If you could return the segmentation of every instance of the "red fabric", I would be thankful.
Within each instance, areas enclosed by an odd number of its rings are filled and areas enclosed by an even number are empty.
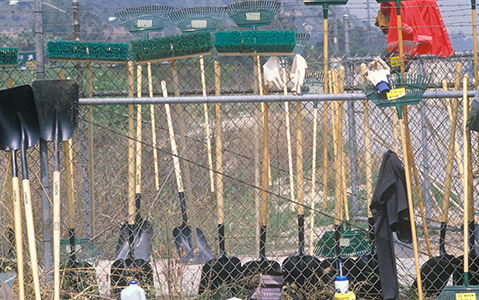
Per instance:
[[[401,1],[401,18],[403,37],[403,41],[412,41],[419,42],[419,45],[416,47],[414,55],[430,54],[444,57],[448,57],[454,53],[445,25],[436,2],[436,0],[414,0],[404,1]],[[384,15],[389,15],[389,28],[387,42],[390,48],[398,41],[397,19],[395,2],[388,2],[386,3],[381,3],[381,10]],[[394,49],[386,49],[389,52]]]

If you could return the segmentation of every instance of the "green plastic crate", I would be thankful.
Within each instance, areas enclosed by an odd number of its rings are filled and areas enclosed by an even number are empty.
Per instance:
[[[364,255],[371,252],[371,248],[368,231],[366,231],[361,229],[351,230],[347,224],[340,227],[340,238],[339,243],[340,253],[340,257],[352,257]],[[313,252],[318,256],[331,258],[336,256],[336,252],[335,231],[326,231],[317,243]]]
[[[127,61],[129,57],[129,46],[125,43],[113,43],[91,42],[61,41],[49,41],[47,44],[46,56],[51,59],[72,60],[106,61]]]
[[[0,65],[17,65],[18,63],[18,48],[9,47],[7,48],[0,48]]]
[[[97,260],[102,259],[102,254],[95,244],[91,240],[87,238],[75,238],[76,261],[87,262],[93,265]],[[61,239],[60,244],[61,249],[60,256],[62,261],[66,260],[69,255],[70,255],[71,251],[70,241],[67,239]]]

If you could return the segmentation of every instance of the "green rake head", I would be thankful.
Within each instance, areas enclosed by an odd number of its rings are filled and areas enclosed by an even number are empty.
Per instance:
[[[129,56],[129,46],[125,43],[113,43],[91,42],[63,41],[48,41],[46,55],[49,59],[56,60],[75,60],[98,61],[98,62],[105,61],[123,62],[128,60]]]
[[[173,9],[173,7],[165,6],[141,6],[139,7],[131,8],[127,8],[123,10],[116,12],[115,15],[122,23],[127,29],[131,33],[137,33],[142,32],[146,33],[151,32],[160,31],[165,27],[165,23],[168,19],[168,15]]]
[[[431,79],[431,75],[417,74],[396,74],[391,75],[390,79],[391,83],[391,90],[387,95],[379,94],[378,89],[368,81],[357,86],[365,93],[366,97],[374,102],[379,107],[383,107],[396,106],[397,108],[399,118],[402,118],[400,106],[418,104],[421,100],[424,93]]]
[[[310,38],[310,34],[308,33],[296,33],[296,44],[293,50],[294,55],[295,54],[299,54],[302,53],[308,42]]]
[[[479,286],[446,286],[441,292],[437,298],[435,299],[438,300],[446,300],[467,299],[478,299],[479,295]]]
[[[10,47],[8,48],[0,48],[0,65],[17,65],[18,63],[18,48],[14,48]]]
[[[222,17],[226,11],[226,7],[219,7],[201,6],[199,7],[194,7],[175,10],[169,13],[169,17],[183,33],[186,33],[202,31],[208,31],[210,32],[216,30],[217,26],[221,21]]]
[[[385,57],[384,61],[388,64],[391,69],[391,73],[399,73],[400,71],[399,42],[397,41],[386,44],[386,52],[384,56]],[[403,55],[402,59],[404,66],[407,71],[411,63],[418,55],[416,51],[415,51],[419,43],[415,41],[403,41]]]
[[[251,27],[256,30],[256,26],[264,26],[268,25],[272,22],[280,8],[281,3],[280,1],[260,0],[255,1],[245,1],[229,5],[225,8],[230,18],[240,27]]]

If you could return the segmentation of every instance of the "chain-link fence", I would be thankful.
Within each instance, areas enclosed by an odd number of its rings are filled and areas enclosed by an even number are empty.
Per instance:
[[[376,187],[384,153],[390,149],[403,159],[396,111],[392,108],[379,108],[369,101],[272,102],[268,104],[257,102],[227,101],[220,103],[153,105],[109,105],[81,106],[78,129],[73,139],[73,168],[69,168],[68,156],[62,152],[61,214],[62,218],[62,295],[115,298],[120,275],[139,278],[150,298],[163,299],[248,297],[260,279],[255,276],[242,277],[233,256],[242,262],[269,262],[269,271],[277,271],[275,261],[283,269],[283,299],[329,299],[333,296],[339,250],[351,289],[361,298],[379,298],[381,290],[377,266],[372,217],[368,207]],[[432,257],[450,255],[458,259],[463,253],[463,201],[463,99],[425,99],[418,105],[409,106],[407,119],[411,152],[415,220],[417,224],[420,266]],[[80,84],[82,97],[162,96],[161,80],[165,81],[170,96],[211,95],[260,95],[257,73],[253,57],[221,57],[205,56],[205,88],[203,88],[198,57],[127,68],[126,64],[72,62],[47,62],[46,78],[72,78]],[[28,156],[41,284],[45,299],[53,295],[51,190],[54,145],[28,148]],[[463,90],[464,74],[473,74],[472,56],[465,55],[444,59],[433,57],[416,59],[408,71],[431,74],[430,90],[447,89]],[[16,264],[12,242],[13,214],[10,159],[6,152],[0,155],[2,232],[1,247],[3,272],[15,270]],[[356,86],[361,82],[360,65],[370,58],[330,59],[330,81],[326,93],[360,92]],[[417,297],[413,244],[403,242],[393,235],[393,242],[401,300]],[[324,92],[322,59],[309,59],[304,90],[311,93]],[[35,77],[34,70],[5,67],[0,72],[2,88],[31,83]],[[452,267],[441,265],[422,279],[429,294]],[[76,236],[75,260],[91,265],[77,276],[71,276],[71,228]],[[309,276],[301,277],[298,270],[282,262],[302,263],[307,259],[320,266]],[[213,272],[202,274],[204,260],[219,258]],[[440,223],[447,224],[444,252],[439,250]],[[28,299],[34,297],[27,262],[26,281]],[[477,137],[472,134],[473,166],[477,159]],[[68,189],[68,170],[73,170],[73,193]],[[287,57],[283,62],[289,75],[293,58]],[[48,154],[48,165],[41,166],[40,153]],[[475,81],[472,75],[465,86],[472,89]],[[130,268],[130,273],[114,270],[117,266]],[[453,132],[452,156],[447,154]],[[452,172],[447,172],[447,162],[452,160]],[[196,239],[199,250],[189,249]],[[270,94],[284,92],[264,89]],[[472,267],[471,277],[479,276]],[[267,61],[261,56],[261,65]]]

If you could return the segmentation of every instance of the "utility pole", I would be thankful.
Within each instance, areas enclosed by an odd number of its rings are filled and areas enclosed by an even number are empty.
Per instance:
[[[34,0],[34,9],[35,31],[35,45],[37,64],[37,80],[41,80],[45,78],[44,62],[44,49],[43,26],[43,4],[41,0]]]
[[[74,39],[76,41],[80,41],[80,30],[79,11],[79,1],[77,0],[72,0],[72,5],[73,19]]]
[[[370,0],[367,0],[367,26],[368,44],[368,55],[372,54],[371,53],[371,35],[370,37],[371,30],[370,23],[371,25],[370,8]]]
[[[335,56],[339,56],[338,37],[338,24],[337,11],[336,6],[333,6],[333,10],[332,8],[333,14],[333,47],[335,55]]]

